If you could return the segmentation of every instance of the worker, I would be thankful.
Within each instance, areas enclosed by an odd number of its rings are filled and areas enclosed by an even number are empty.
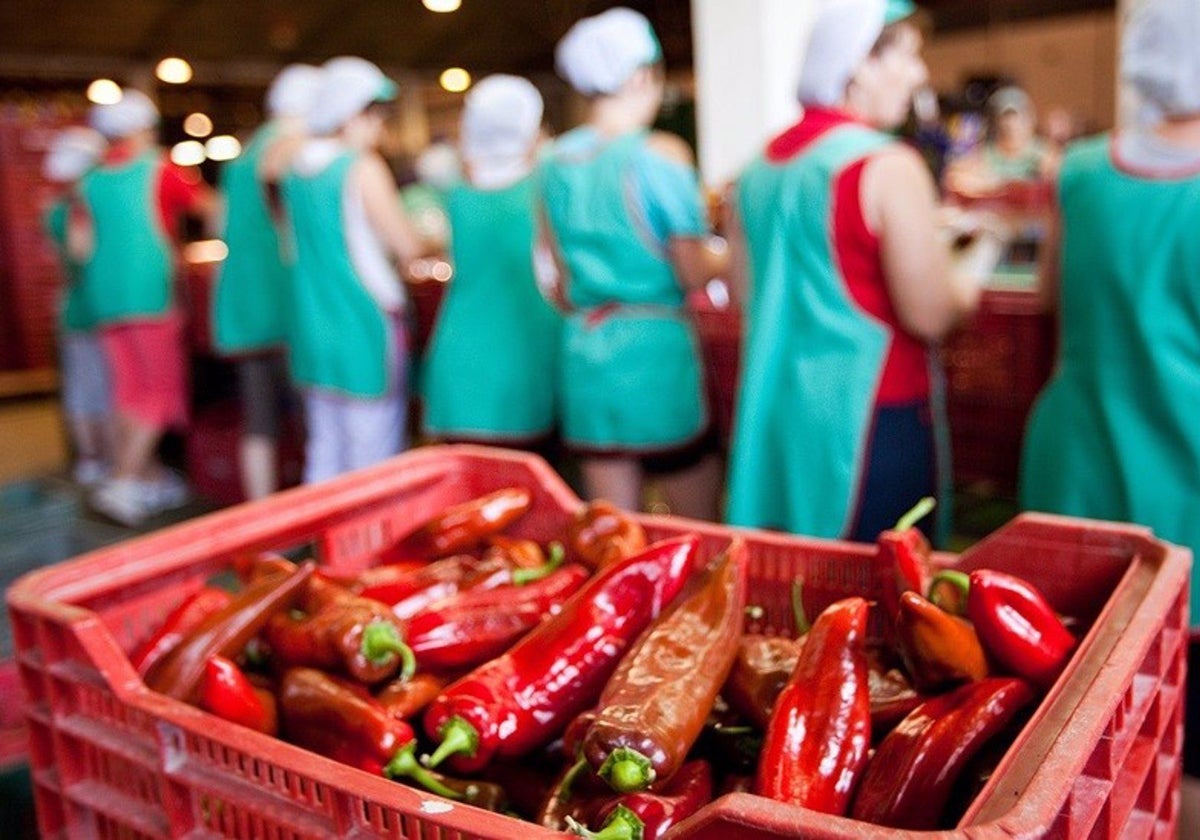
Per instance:
[[[1068,148],[1059,177],[1057,214],[1046,243],[1041,275],[1043,300],[1058,311],[1061,333],[1056,371],[1035,404],[1027,428],[1020,475],[1020,500],[1024,508],[1092,518],[1135,522],[1200,556],[1200,428],[1195,419],[1200,399],[1200,221],[1200,55],[1194,46],[1200,35],[1200,6],[1191,0],[1147,0],[1133,7],[1122,37],[1121,72],[1156,119],[1123,132],[1081,140]],[[1200,837],[1200,587],[1200,577],[1192,574],[1190,595],[1191,637],[1188,674],[1181,837]]]
[[[283,205],[295,251],[293,326],[288,342],[292,381],[302,390],[307,430],[304,481],[314,483],[381,461],[407,447],[407,352],[406,295],[397,262],[404,265],[420,254],[420,243],[404,213],[392,173],[377,150],[397,87],[375,64],[357,57],[340,57],[326,61],[306,124],[310,136],[297,152],[282,185]]]
[[[529,447],[546,446],[556,422],[555,397],[562,318],[539,292],[534,267],[535,239],[533,169],[541,135],[543,103],[539,92],[526,78],[498,74],[481,80],[466,97],[461,122],[460,143],[467,181],[450,189],[445,199],[451,227],[454,274],[439,312],[425,364],[425,433],[442,440],[471,441]]]
[[[286,405],[288,385],[283,351],[286,335],[290,294],[290,259],[284,259],[277,228],[278,182],[303,138],[305,114],[311,106],[319,79],[319,69],[308,65],[293,64],[278,74],[267,91],[266,106],[269,119],[252,137],[239,157],[224,166],[221,177],[225,221],[222,235],[229,253],[218,271],[213,296],[213,343],[218,352],[236,361],[243,418],[238,458],[243,491],[247,499],[262,498],[278,489],[277,454],[281,407]]]
[[[886,132],[905,120],[914,93],[928,75],[920,54],[922,35],[911,3],[894,0],[831,0],[817,13],[797,90],[804,116],[768,144],[764,153],[742,173],[729,202],[733,290],[743,304],[746,335],[730,457],[727,516],[730,523],[826,537],[871,541],[923,497],[946,494],[945,426],[936,391],[940,376],[931,346],[977,307],[982,284],[1000,255],[1000,242],[983,235],[955,262],[938,230],[936,187],[919,153]],[[939,530],[929,517],[921,523],[927,534]]]
[[[646,17],[622,7],[577,22],[556,46],[558,72],[589,101],[587,122],[559,138],[542,163],[539,174],[546,249],[558,258],[563,288],[561,296],[567,307],[559,380],[563,442],[579,455],[585,495],[638,510],[646,473],[661,473],[664,499],[674,513],[711,520],[716,515],[720,466],[707,443],[710,420],[696,334],[683,307],[686,291],[702,286],[722,268],[721,260],[707,247],[707,226],[690,148],[679,137],[649,130],[661,105],[664,89],[661,46]]]
[[[1031,182],[1051,178],[1059,160],[1054,148],[1038,138],[1035,106],[1027,93],[1017,86],[1009,85],[998,89],[988,99],[988,137],[981,148],[960,158],[950,165],[945,176],[946,190],[965,196],[976,196],[994,194],[1013,182]]]
[[[70,255],[68,249],[69,217],[81,210],[76,183],[98,163],[107,145],[102,135],[92,129],[78,126],[65,129],[54,136],[43,163],[43,176],[54,188],[54,195],[45,212],[45,228],[60,258],[64,282],[59,309],[59,348],[62,400],[73,449],[74,465],[72,472],[75,481],[84,486],[96,485],[108,476],[115,447],[115,427],[112,414],[111,377],[97,329],[97,320],[83,299],[79,275],[81,266]]]
[[[118,103],[95,105],[90,112],[90,124],[111,142],[103,161],[80,181],[79,192],[87,213],[87,225],[70,231],[71,253],[82,262],[83,297],[100,326],[102,341],[112,372],[118,443],[113,476],[91,497],[94,508],[125,525],[137,526],[154,514],[182,505],[189,498],[186,483],[158,460],[157,447],[166,430],[183,427],[189,414],[182,318],[173,295],[174,267],[182,223],[188,214],[210,221],[215,208],[214,196],[195,170],[186,170],[169,161],[155,143],[159,114],[151,100],[141,91],[125,89]]]

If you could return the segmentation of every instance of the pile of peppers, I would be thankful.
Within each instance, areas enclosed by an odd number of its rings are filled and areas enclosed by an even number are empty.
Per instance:
[[[205,586],[182,602],[129,657],[147,687],[339,762],[461,802],[591,838],[658,838],[725,792],[748,792],[802,807],[895,828],[921,830],[952,826],[985,756],[1000,759],[988,745],[1009,736],[1062,671],[1077,641],[1061,618],[1030,583],[994,570],[934,570],[928,543],[913,524],[929,511],[925,502],[877,540],[882,591],[872,600],[854,596],[826,605],[809,624],[801,579],[794,588],[795,636],[768,636],[745,632],[755,610],[748,584],[752,559],[739,537],[711,560],[703,559],[699,536],[681,536],[650,544],[637,521],[603,501],[587,504],[562,529],[559,541],[543,544],[504,533],[533,507],[533,493],[513,486],[441,512],[380,554],[375,565],[355,575],[338,575],[267,552],[237,558],[240,592]],[[868,639],[868,627],[882,623],[882,642]]]

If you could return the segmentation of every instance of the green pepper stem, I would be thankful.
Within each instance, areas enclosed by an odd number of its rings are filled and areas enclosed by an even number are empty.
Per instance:
[[[438,733],[442,740],[432,755],[422,756],[421,763],[428,768],[435,768],[451,755],[462,754],[470,757],[475,755],[479,746],[479,734],[475,727],[460,716],[452,716],[441,728]]]
[[[565,559],[565,551],[561,543],[555,541],[549,545],[549,557],[546,563],[538,567],[526,569],[516,569],[511,574],[512,583],[516,586],[522,586],[547,577],[562,566]]]
[[[463,794],[448,787],[439,781],[434,774],[420,765],[415,756],[415,742],[411,742],[399,750],[384,769],[384,774],[390,779],[403,778],[409,778],[428,790],[439,795],[450,799],[459,800],[464,798]]]
[[[796,636],[802,636],[807,634],[811,628],[811,623],[807,616],[803,601],[804,576],[798,576],[793,580],[791,592],[791,603]]]
[[[927,496],[919,500],[914,507],[902,516],[897,522],[894,530],[901,531],[909,530],[919,521],[932,511],[936,505],[936,498]]]
[[[946,569],[935,574],[931,580],[928,592],[928,599],[941,609],[948,609],[943,597],[938,597],[939,585],[944,583],[948,585],[958,593],[961,606],[965,607],[970,592],[970,579],[968,574],[954,569]],[[960,613],[963,611],[958,609],[955,613]]]
[[[589,764],[585,758],[581,756],[571,768],[567,771],[558,787],[557,798],[560,802],[564,802],[571,797],[573,786],[581,774],[589,768]]]
[[[634,812],[624,805],[618,805],[599,831],[593,832],[573,818],[568,816],[566,820],[569,831],[573,834],[593,840],[642,840],[644,833],[644,823]]]
[[[384,665],[396,654],[401,658],[402,664],[400,675],[402,681],[410,678],[414,675],[417,666],[414,654],[410,647],[404,642],[395,626],[385,620],[376,620],[365,626],[362,636],[360,651],[367,661],[376,665]]]
[[[655,781],[656,773],[650,760],[638,751],[624,746],[612,751],[596,772],[616,791],[622,793],[629,793],[643,790],[648,787]]]

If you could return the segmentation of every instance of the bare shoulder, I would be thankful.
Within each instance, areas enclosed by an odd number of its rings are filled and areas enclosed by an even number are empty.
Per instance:
[[[651,150],[672,161],[694,167],[695,160],[691,147],[679,136],[668,132],[656,131],[650,133],[647,137],[647,145]]]
[[[870,157],[863,176],[891,182],[896,181],[909,184],[925,183],[932,184],[932,176],[924,160],[916,150],[904,143],[892,143]]]

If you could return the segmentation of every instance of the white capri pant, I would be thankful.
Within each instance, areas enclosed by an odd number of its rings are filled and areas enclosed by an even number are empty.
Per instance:
[[[112,413],[112,380],[107,357],[97,332],[65,332],[60,334],[59,343],[62,400],[65,412],[70,416],[89,419],[106,417]]]

